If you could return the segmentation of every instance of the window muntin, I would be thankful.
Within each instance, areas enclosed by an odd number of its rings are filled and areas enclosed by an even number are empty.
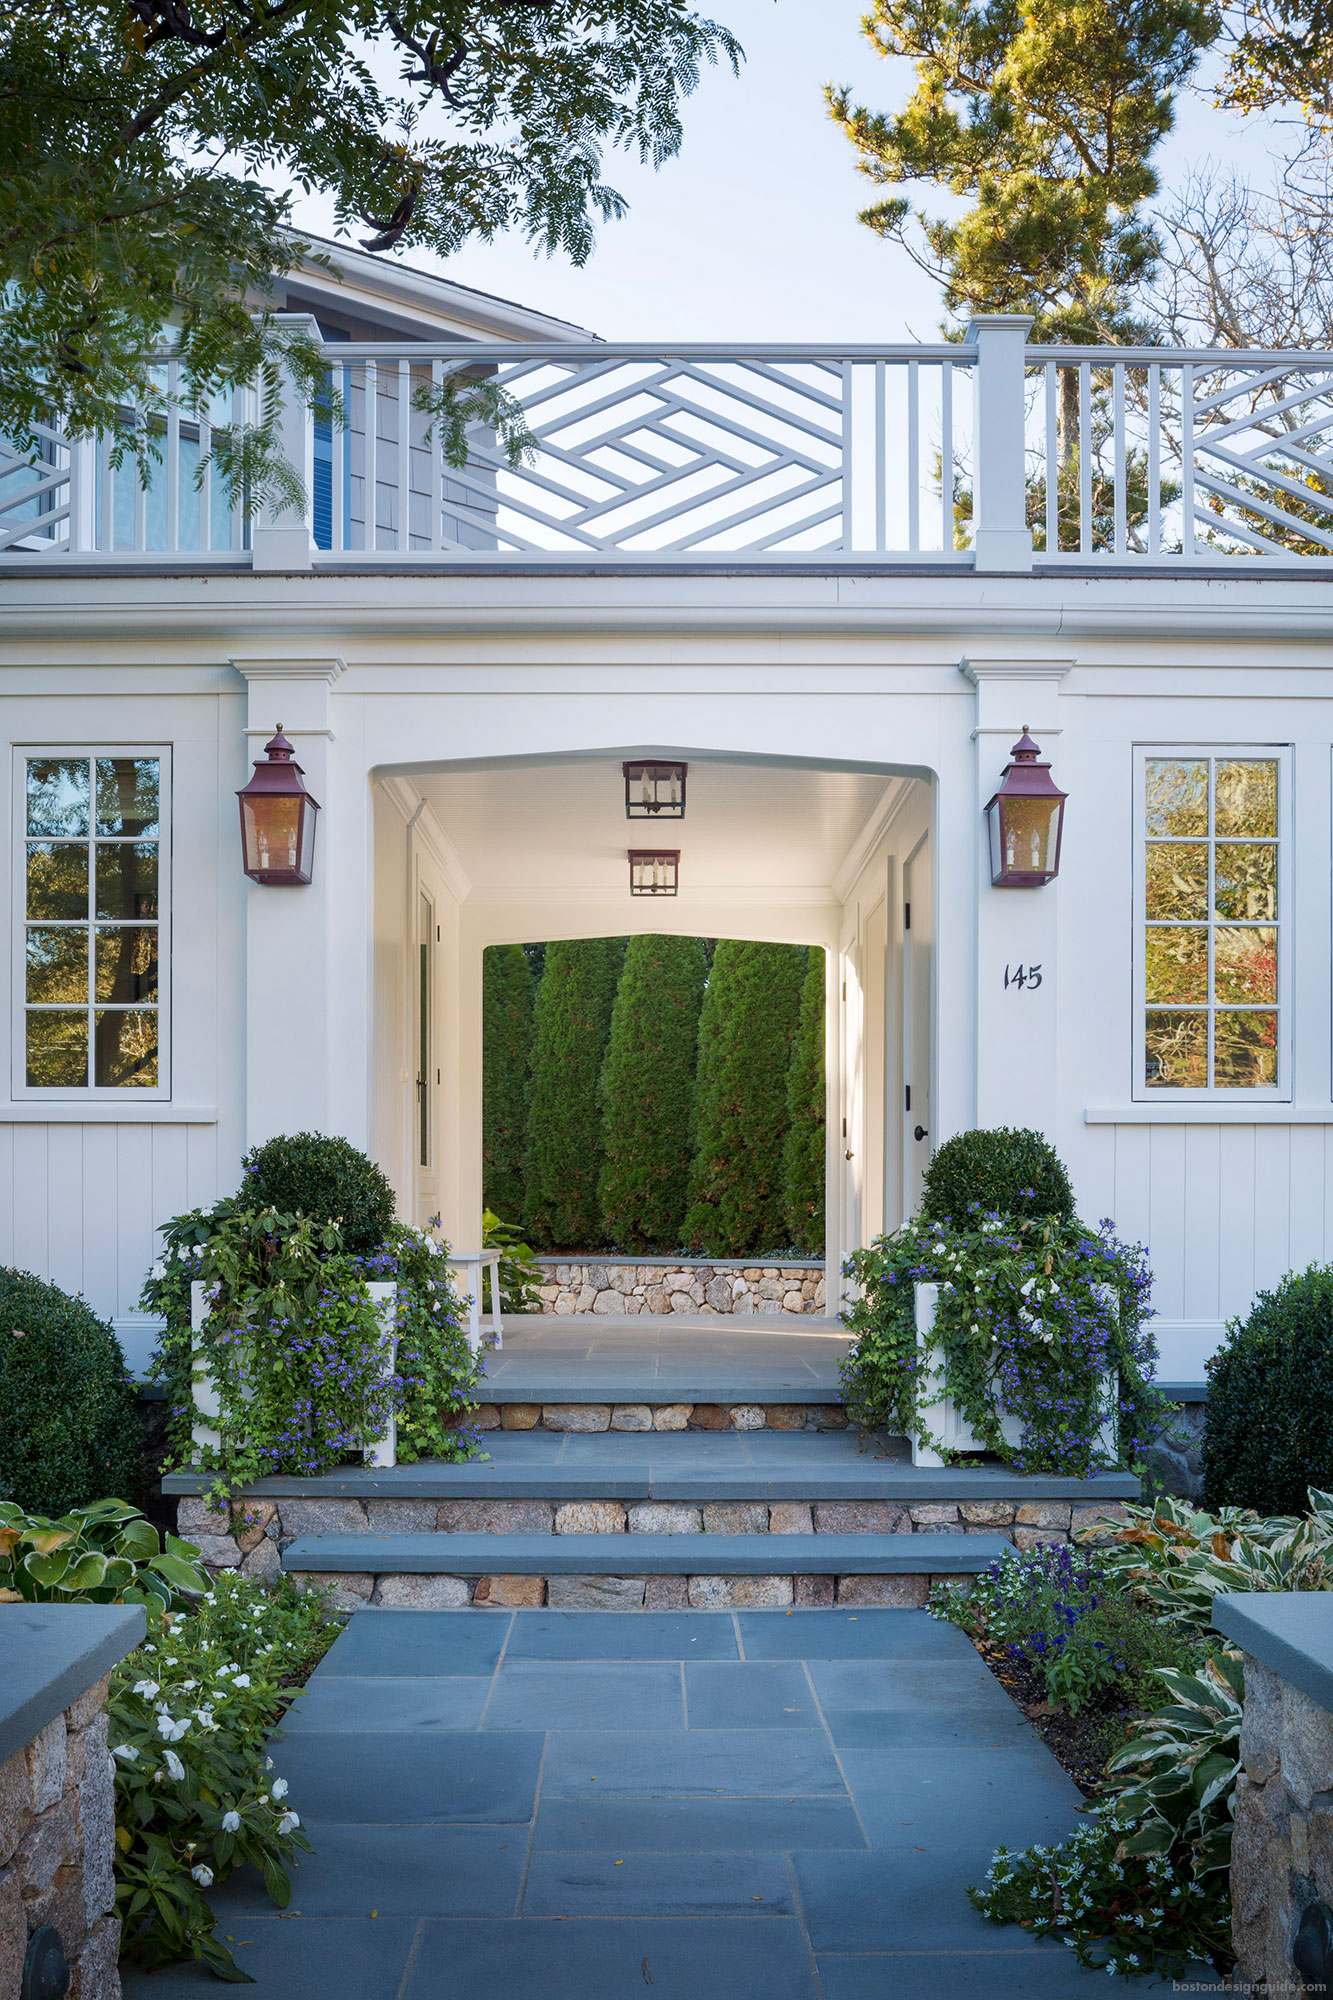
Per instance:
[[[20,957],[21,1044],[16,1082],[21,1090],[45,1094],[134,1091],[164,1095],[163,893],[166,756],[161,752],[109,750],[28,752],[20,757],[22,935]]]
[[[1285,945],[1279,939],[1286,917],[1282,864],[1283,759],[1270,751],[1198,751],[1144,754],[1142,774],[1142,1026],[1140,1082],[1149,1094],[1207,1091],[1276,1097],[1283,1083]]]

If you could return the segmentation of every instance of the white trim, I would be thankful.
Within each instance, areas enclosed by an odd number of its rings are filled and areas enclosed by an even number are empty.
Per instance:
[[[339,656],[316,658],[261,658],[245,656],[232,656],[230,664],[249,681],[320,681],[331,687],[348,670],[345,661]]]
[[[840,903],[845,902],[879,842],[885,835],[911,795],[914,779],[890,774],[883,796],[852,840],[832,879],[832,895]]]
[[[144,1107],[144,1113],[125,1122],[150,1123],[171,1100],[172,1050],[172,924],[173,884],[172,849],[172,746],[168,744],[85,743],[12,743],[11,748],[12,807],[11,1016],[10,1094],[13,1108],[32,1107],[34,1115],[19,1122],[56,1122],[82,1122],[92,1106],[116,1107],[114,1119],[95,1118],[88,1122],[120,1122],[131,1107]],[[157,942],[158,954],[157,1031],[158,1085],[148,1088],[125,1086],[37,1087],[26,1083],[26,996],[27,863],[26,767],[29,760],[39,758],[95,760],[114,757],[157,760],[159,764],[157,858]],[[91,779],[89,846],[97,844],[95,779]],[[97,924],[90,905],[87,927],[91,970]],[[97,1004],[88,1002],[84,1010],[95,1016]],[[10,1108],[0,1103],[0,1123]],[[90,871],[89,894],[94,894],[94,879]]]
[[[184,1105],[137,1094],[128,1102],[113,1101],[114,1093],[107,1089],[100,1097],[88,1092],[88,1100],[82,1103],[68,1099],[0,1102],[0,1125],[184,1125],[213,1126],[220,1122],[218,1107]]]
[[[1082,1115],[1086,1126],[1112,1125],[1285,1126],[1333,1126],[1333,1104],[1317,1107],[1295,1107],[1285,1101],[1265,1102],[1238,1092],[1241,1101],[1233,1105],[1199,1093],[1204,1102],[1187,1102],[1167,1095],[1165,1102],[1141,1102],[1115,1107],[1086,1108]]]
[[[1132,813],[1134,882],[1133,905],[1133,977],[1134,983],[1132,1100],[1145,1106],[1163,1107],[1168,1114],[1180,1106],[1289,1104],[1291,1092],[1292,1000],[1292,884],[1291,745],[1234,742],[1186,743],[1137,742],[1134,747]],[[1151,1088],[1145,1079],[1146,998],[1146,850],[1145,773],[1149,758],[1209,760],[1209,834],[1205,836],[1211,855],[1217,838],[1213,830],[1213,764],[1219,759],[1256,759],[1278,763],[1277,836],[1277,914],[1271,926],[1278,933],[1277,1015],[1278,1082],[1272,1087],[1227,1089],[1212,1085],[1199,1089]],[[1211,992],[1213,915],[1210,906],[1208,917],[1210,990],[1204,1012],[1208,1020],[1219,1007]]]

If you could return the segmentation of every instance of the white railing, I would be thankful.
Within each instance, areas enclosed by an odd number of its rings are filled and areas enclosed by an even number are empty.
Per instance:
[[[309,411],[290,393],[279,435],[306,488],[305,513],[270,514],[231,494],[209,457],[215,428],[251,414],[244,393],[203,416],[181,406],[176,361],[160,359],[161,413],[124,412],[124,430],[151,431],[148,478],[111,438],[74,446],[50,430],[33,457],[0,449],[0,576],[6,560],[179,560],[270,568],[308,567],[664,564],[686,568],[825,563],[1021,570],[1048,565],[1297,564],[1333,559],[1333,354],[1028,346],[1023,319],[977,320],[965,342],[928,346],[327,344],[332,406]],[[429,411],[452,370],[502,389],[521,410],[531,449],[511,466],[493,429],[474,423],[466,467],[448,465]]]

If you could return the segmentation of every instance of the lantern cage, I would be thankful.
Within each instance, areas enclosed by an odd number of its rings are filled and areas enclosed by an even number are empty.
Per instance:
[[[678,892],[680,850],[629,850],[630,894],[636,896],[675,896]]]
[[[313,880],[313,859],[318,803],[304,786],[302,767],[294,761],[294,748],[279,728],[265,747],[265,759],[255,759],[253,775],[247,785],[238,791],[244,872],[248,878],[267,886],[308,885]]]
[[[685,816],[687,764],[681,762],[637,761],[626,761],[622,767],[625,785],[626,819],[653,818],[681,819]]]
[[[992,885],[998,888],[1032,888],[1054,879],[1059,868],[1066,794],[1050,779],[1050,762],[1041,758],[1039,746],[1024,727],[1019,741],[1013,747],[1000,787],[985,808],[988,823]]]

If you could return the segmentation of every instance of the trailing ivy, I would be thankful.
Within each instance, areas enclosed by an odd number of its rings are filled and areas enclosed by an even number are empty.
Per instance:
[[[226,1493],[272,1473],[315,1475],[372,1446],[397,1416],[399,1459],[468,1457],[479,1435],[465,1420],[474,1399],[480,1364],[467,1348],[459,1303],[439,1240],[396,1223],[378,1250],[348,1257],[335,1224],[269,1210],[255,1213],[224,1202],[176,1217],[163,1227],[164,1255],[145,1287],[142,1306],[167,1318],[152,1371],[170,1389],[173,1460],[218,1473],[215,1490]],[[195,1446],[195,1341],[218,1393],[217,1445]],[[367,1286],[376,1280],[396,1283],[397,1360],[390,1372],[388,1331]],[[195,1280],[207,1287],[211,1309],[197,1338],[190,1331],[190,1287]]]
[[[924,1387],[913,1312],[916,1281],[936,1283],[940,1290],[932,1344],[942,1351],[944,1392],[958,1407],[983,1449],[1026,1471],[1054,1471],[1084,1475],[1106,1460],[1097,1436],[1107,1416],[1116,1417],[1120,1461],[1139,1456],[1169,1407],[1151,1384],[1157,1349],[1149,1324],[1150,1277],[1142,1249],[1117,1242],[1110,1222],[1096,1230],[1055,1217],[1004,1218],[973,1206],[965,1229],[919,1219],[851,1256],[844,1271],[857,1280],[860,1295],[842,1317],[856,1339],[842,1366],[843,1397],[853,1421],[866,1428],[884,1428],[936,1446],[923,1417]],[[1004,1439],[1001,1416],[1007,1413],[1020,1419],[1021,1437],[1015,1446]],[[1105,1377],[1119,1378],[1114,1410],[1107,1405]]]

